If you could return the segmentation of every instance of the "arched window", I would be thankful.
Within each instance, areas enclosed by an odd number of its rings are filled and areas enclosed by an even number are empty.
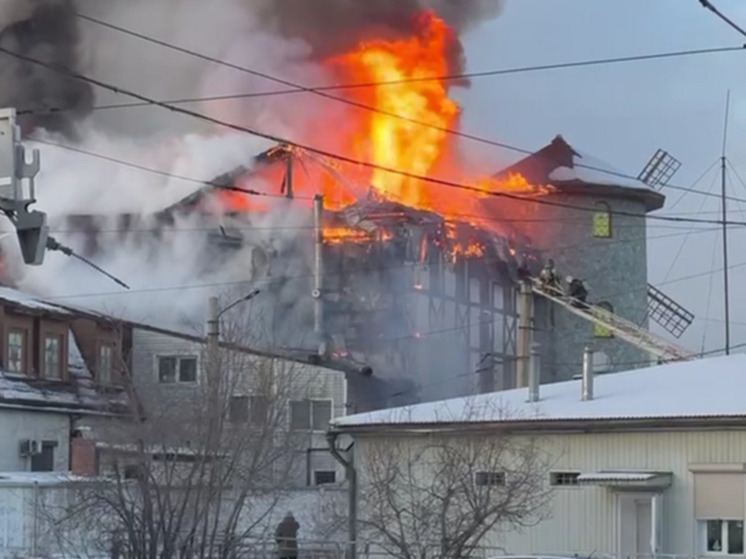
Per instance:
[[[613,337],[612,332],[607,328],[601,325],[596,323],[594,326],[594,336],[597,338],[609,338]],[[596,305],[609,313],[614,313],[614,308],[610,303],[606,302],[601,302]]]
[[[598,202],[595,206],[595,210],[593,216],[593,233],[596,238],[612,238],[612,218],[610,206],[604,202]]]

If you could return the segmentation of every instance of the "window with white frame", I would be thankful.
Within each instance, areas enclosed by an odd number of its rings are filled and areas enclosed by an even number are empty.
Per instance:
[[[110,384],[112,380],[112,361],[113,355],[112,346],[103,343],[99,348],[98,375],[98,379],[101,384]]]
[[[290,402],[290,429],[301,430],[326,431],[332,415],[332,400],[298,400]]]
[[[8,372],[21,374],[25,373],[25,359],[26,331],[16,329],[12,329],[8,332],[7,339],[7,353],[6,366]]]
[[[62,378],[62,336],[54,334],[47,334],[44,338],[44,377],[48,379],[57,380]]]
[[[197,356],[158,356],[158,382],[164,384],[189,383],[195,383],[197,380]]]
[[[743,555],[744,551],[744,523],[740,520],[711,519],[700,521],[700,531],[703,550],[704,554],[731,555]]]

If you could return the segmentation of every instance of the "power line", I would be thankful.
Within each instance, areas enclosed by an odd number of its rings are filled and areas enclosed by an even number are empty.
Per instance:
[[[45,300],[52,301],[59,299],[71,299],[118,296],[139,293],[155,293],[235,286],[251,282],[247,279],[227,282],[219,282],[185,285],[179,285],[137,289],[132,289],[126,292],[102,292],[96,293],[92,292],[45,297]],[[722,272],[722,268],[705,272],[677,278],[657,284],[658,287]],[[279,276],[260,283],[271,283],[281,281],[309,279],[313,277],[313,274],[308,273],[304,274]],[[382,266],[374,269],[377,271],[400,269],[410,266],[410,264],[398,264],[393,266]],[[344,275],[345,271],[330,273],[326,271],[325,278]],[[627,294],[633,290],[629,290],[609,295],[604,293],[603,297],[613,297]],[[738,264],[731,265],[730,270],[746,266],[746,261]],[[562,248],[581,248],[576,243]],[[482,262],[498,261],[498,258],[492,259],[482,259]],[[642,242],[644,238],[628,240],[630,242]],[[703,232],[711,232],[716,229],[699,231]],[[669,235],[672,236],[680,235],[681,233]],[[559,250],[555,248],[546,250]],[[620,243],[627,241],[616,241]]]
[[[532,151],[449,128],[424,122],[343,97],[327,94],[328,90],[359,88],[436,80],[441,81],[502,75],[516,73],[628,62],[728,52],[743,51],[746,45],[738,47],[722,47],[707,49],[698,49],[652,54],[532,66],[517,68],[438,77],[428,77],[323,87],[309,87],[259,71],[235,64],[188,49],[93,17],[78,13],[78,17],[84,20],[165,48],[172,50],[264,79],[288,86],[293,89],[277,92],[250,94],[254,96],[264,96],[291,93],[311,93],[328,99],[432,129],[481,143],[524,154],[532,154]],[[590,165],[579,163],[575,166],[637,181],[637,177]],[[670,184],[665,187],[675,190],[684,189]],[[154,105],[151,101],[144,100],[140,105]],[[175,104],[165,101],[169,105]]]
[[[216,188],[230,190],[251,195],[280,198],[287,198],[283,195],[274,195],[253,190],[206,181],[148,167],[81,148],[61,143],[35,139],[34,142],[55,147],[107,161],[168,178],[174,178],[198,184],[202,186],[212,186]],[[673,208],[689,193],[693,193],[720,198],[719,195],[697,190],[693,188],[711,168],[698,178],[691,187],[677,187],[670,184],[666,187],[684,191],[686,193],[674,204]],[[727,197],[728,200],[746,203],[746,199]],[[295,196],[294,199],[309,200],[313,198]],[[461,215],[465,217],[480,218],[480,215]],[[658,216],[646,216],[655,220]],[[720,160],[716,160],[712,166],[716,165]],[[692,212],[698,215],[701,212]],[[671,216],[676,214],[667,214]]]
[[[92,78],[87,77],[71,70],[60,68],[18,53],[1,46],[0,51],[14,57],[64,74],[74,79],[80,80],[117,93],[139,99],[148,101],[167,110],[185,115],[236,131],[249,134],[303,150],[335,160],[424,182],[468,191],[487,197],[503,198],[518,201],[595,213],[594,208],[543,199],[539,197],[524,196],[502,192],[486,192],[480,188],[443,179],[423,176],[411,172],[395,169],[328,151],[285,139],[278,136],[224,121],[193,111],[173,106]],[[611,214],[644,219],[688,223],[723,224],[723,221],[649,215],[617,210],[612,210]],[[728,225],[746,226],[746,222],[727,221]]]

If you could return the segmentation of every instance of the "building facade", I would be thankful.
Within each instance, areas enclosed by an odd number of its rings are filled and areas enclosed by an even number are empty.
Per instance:
[[[12,289],[0,288],[0,472],[63,472],[71,470],[71,440],[77,429],[77,422],[92,417],[116,416],[126,408],[127,400],[120,387],[122,361],[120,353],[121,343],[109,319],[97,314],[67,308],[40,300]]]
[[[418,447],[439,436],[457,442],[471,439],[485,446],[499,436],[534,445],[547,458],[538,473],[542,480],[536,491],[548,491],[549,499],[536,516],[540,520],[519,530],[495,529],[480,543],[495,555],[539,553],[599,553],[621,557],[743,555],[744,546],[743,524],[746,513],[744,501],[746,477],[746,408],[738,395],[744,384],[741,372],[746,364],[745,356],[740,355],[598,376],[594,398],[581,402],[582,384],[579,380],[543,385],[540,400],[527,404],[524,389],[468,399],[455,400],[340,418],[334,425],[336,433],[353,436],[360,493],[366,493],[367,461],[380,446],[399,439],[404,446]],[[497,464],[491,464],[483,473],[475,472],[474,484],[486,479],[494,481],[496,498],[512,484]],[[422,477],[438,465],[430,464],[422,472]]]
[[[238,428],[252,429],[261,418],[262,408],[282,406],[277,412],[284,416],[282,425],[278,425],[278,429],[289,429],[294,435],[298,467],[292,483],[294,488],[340,483],[343,479],[339,464],[331,457],[326,443],[325,434],[332,419],[347,414],[347,375],[344,371],[312,364],[307,360],[262,353],[224,343],[221,350],[226,360],[221,366],[221,371],[235,376],[226,389],[227,420]],[[208,362],[204,339],[188,335],[139,324],[132,324],[132,385],[150,409],[184,406],[185,421],[189,421],[190,407],[184,403],[202,401],[207,386]],[[265,377],[280,379],[275,386],[276,397],[268,401],[262,385],[257,385],[254,377]]]
[[[605,163],[580,152],[558,135],[550,144],[501,172],[499,177],[518,173],[532,184],[552,186],[545,196],[526,202],[499,200],[489,204],[496,218],[512,222],[531,242],[545,264],[551,258],[562,281],[568,276],[584,280],[589,288],[589,300],[642,327],[648,328],[648,293],[646,215],[662,207],[665,200],[663,195],[639,181],[628,178]],[[651,357],[624,341],[616,339],[606,330],[557,307],[550,301],[536,297],[533,306],[533,338],[542,348],[542,381],[547,382],[570,379],[580,371],[584,346],[594,346],[599,371],[619,371],[650,364]]]

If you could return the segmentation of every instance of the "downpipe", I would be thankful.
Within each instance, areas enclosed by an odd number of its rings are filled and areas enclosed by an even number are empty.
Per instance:
[[[352,458],[345,458],[339,451],[336,445],[338,433],[328,432],[326,436],[331,455],[344,467],[346,473],[346,477],[349,482],[348,507],[348,540],[347,559],[356,559],[357,525],[357,475]],[[354,444],[353,442],[345,451],[349,454]]]

